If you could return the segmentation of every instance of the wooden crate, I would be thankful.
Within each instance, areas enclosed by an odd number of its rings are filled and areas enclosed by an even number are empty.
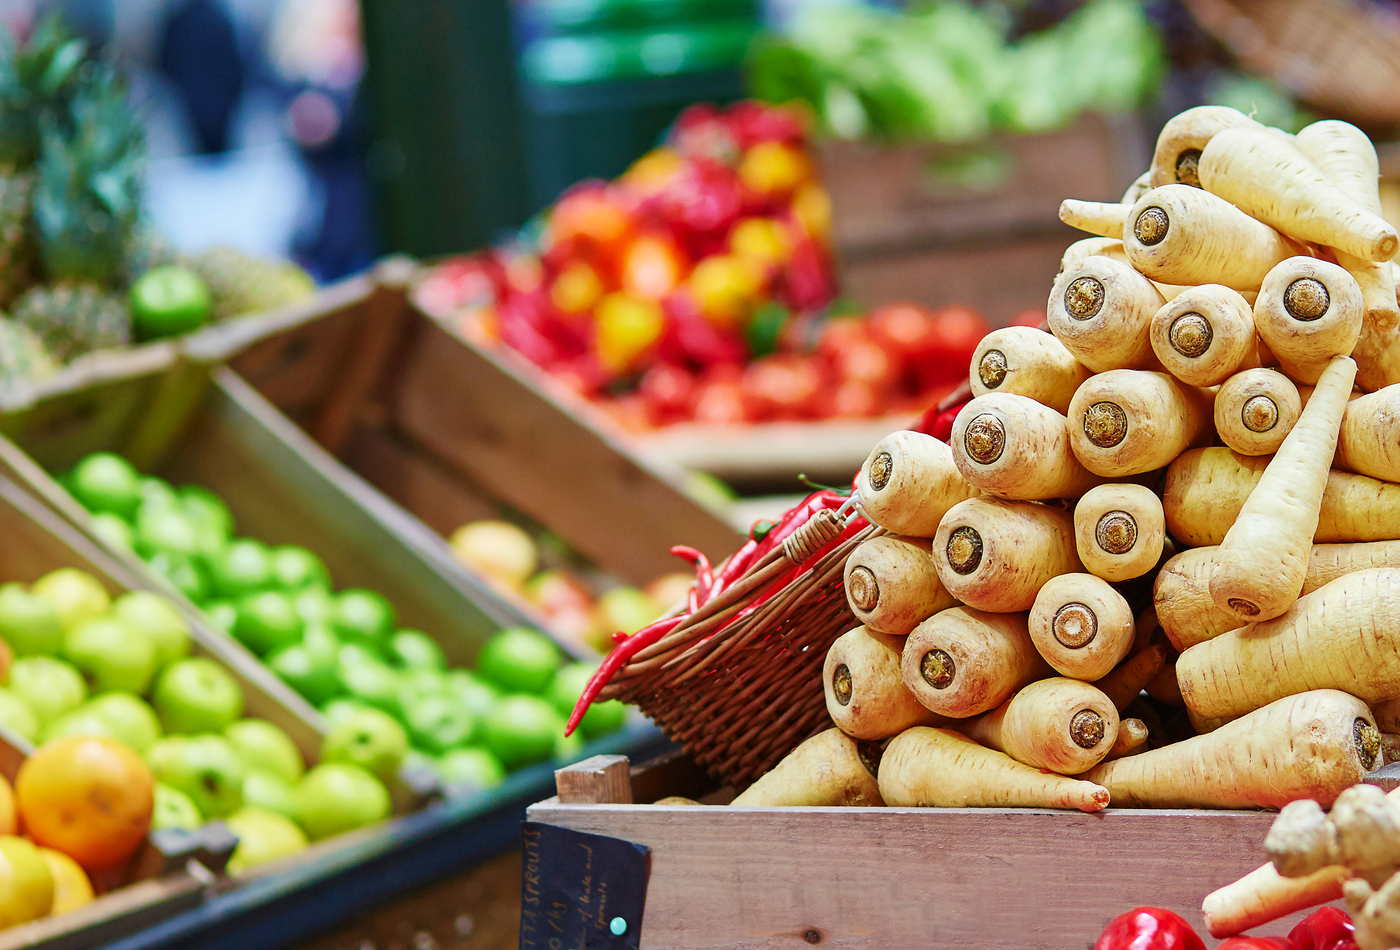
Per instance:
[[[651,767],[630,770],[622,757],[600,756],[557,772],[559,795],[529,808],[530,821],[622,839],[651,848],[641,942],[643,950],[794,947],[804,943],[858,950],[893,950],[907,947],[1006,950],[1088,947],[1110,919],[1139,905],[1174,909],[1205,934],[1200,907],[1205,895],[1264,863],[1262,843],[1275,815],[1266,812],[1110,809],[1098,814],[1030,809],[783,808],[633,804],[694,790]],[[1302,914],[1263,929],[1284,934]],[[673,776],[680,773],[673,760],[661,766]]]
[[[389,296],[387,276],[381,274],[381,290],[361,308],[327,309],[319,319],[271,334],[231,357],[230,366],[330,452],[441,535],[474,518],[520,514],[558,536],[600,569],[639,586],[679,566],[668,550],[677,543],[700,548],[714,560],[729,555],[742,540],[732,526],[684,493],[680,469],[640,458],[598,410],[557,386],[536,368],[509,352],[482,353],[408,303],[405,295]],[[407,276],[396,271],[393,288]]]
[[[1148,165],[1151,147],[1135,116],[1108,117],[1087,113],[1066,129],[1038,135],[1000,136],[969,144],[914,144],[886,147],[870,143],[833,141],[820,146],[821,171],[832,197],[834,234],[843,291],[868,306],[910,298],[929,305],[966,304],[979,309],[995,323],[1003,323],[1022,309],[1043,307],[1065,246],[1083,235],[1057,221],[1061,199],[1115,200]],[[980,187],[949,182],[940,170],[967,161],[971,155],[1001,168]]]

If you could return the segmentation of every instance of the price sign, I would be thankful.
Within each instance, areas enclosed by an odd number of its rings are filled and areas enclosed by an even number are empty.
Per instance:
[[[529,821],[523,822],[522,903],[519,950],[638,950],[648,875],[649,848],[622,840]]]

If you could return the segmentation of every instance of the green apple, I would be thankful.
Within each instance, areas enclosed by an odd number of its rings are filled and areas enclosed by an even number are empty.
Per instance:
[[[508,769],[553,757],[558,739],[566,724],[550,703],[536,696],[524,695],[510,695],[500,700],[484,720],[481,727],[481,744],[494,753]]]
[[[108,734],[138,751],[144,753],[161,735],[160,723],[153,709],[138,696],[128,692],[112,691],[95,696],[82,706],[75,714],[89,714],[106,723],[109,730]]]
[[[9,687],[35,714],[41,726],[58,717],[79,707],[87,697],[87,687],[81,675],[68,663],[46,656],[34,656],[17,659],[11,667]]]
[[[217,630],[231,635],[237,619],[238,613],[236,605],[230,601],[224,600],[209,600],[203,604],[201,609],[209,623]]]
[[[505,768],[494,754],[484,748],[469,746],[450,750],[437,760],[437,770],[443,784],[452,790],[466,789],[470,790],[492,788],[502,783],[506,777]]]
[[[390,663],[405,669],[427,668],[437,670],[445,670],[447,666],[446,659],[442,649],[435,641],[420,631],[408,629],[401,629],[393,634],[388,643],[386,652]]]
[[[347,717],[345,721],[331,727],[322,743],[319,759],[323,762],[338,762],[356,765],[382,777],[389,778],[397,771],[408,748],[408,738],[403,727],[389,715],[377,709],[362,709]]]
[[[608,635],[618,631],[632,634],[654,622],[664,609],[658,607],[649,595],[637,588],[623,586],[607,591],[599,598],[597,606],[598,623]]]
[[[289,783],[299,778],[305,768],[300,751],[285,731],[268,720],[249,718],[236,721],[225,728],[224,734],[238,752],[247,770],[266,772]]]
[[[159,675],[152,696],[153,704],[168,733],[191,735],[201,733],[220,732],[241,716],[244,700],[242,690],[229,673],[214,661],[199,656],[178,660]]]
[[[231,814],[241,806],[245,771],[236,751],[229,741],[219,735],[195,735],[191,736],[171,736],[159,740],[147,751],[146,760],[156,780],[186,794],[205,818],[218,818]]]
[[[0,587],[0,637],[9,645],[16,656],[53,655],[62,649],[63,627],[58,614],[48,600],[32,594],[18,583],[8,583]]]
[[[298,823],[312,840],[319,840],[377,822],[390,815],[391,803],[387,789],[373,774],[358,766],[342,763],[323,763],[309,770],[294,788],[294,805]]]
[[[400,720],[406,723],[409,711],[428,698],[450,696],[447,686],[447,674],[442,671],[427,668],[409,669],[401,674],[394,713]]]
[[[189,600],[197,605],[205,603],[210,597],[211,589],[209,576],[196,557],[170,551],[158,551],[147,560],[147,564],[152,572],[166,581]]]
[[[570,735],[564,735],[562,729],[556,738],[553,758],[560,763],[567,763],[577,758],[585,746],[584,738],[581,731],[576,731]]]
[[[326,659],[315,654],[303,644],[293,644],[270,655],[265,661],[268,667],[280,678],[313,705],[323,704],[346,691],[335,658]]]
[[[26,702],[10,689],[5,687],[0,687],[0,725],[17,735],[33,743],[37,741],[41,728],[39,718]]]
[[[476,729],[476,721],[466,709],[445,695],[431,695],[422,698],[405,710],[405,721],[411,741],[416,745],[437,754],[441,754],[454,747],[462,745],[470,741]]]
[[[109,452],[98,452],[90,455],[79,462],[71,472],[67,482],[70,492],[88,510],[96,512],[109,512],[122,517],[130,517],[140,504],[140,475],[126,459]]]
[[[367,589],[357,588],[343,591],[336,596],[332,624],[338,635],[344,640],[368,643],[380,648],[393,629],[395,616],[393,608],[383,596]]]
[[[274,583],[289,592],[298,591],[311,586],[328,589],[331,582],[329,572],[320,558],[306,548],[293,545],[285,545],[275,548],[271,553],[271,569]]]
[[[255,867],[285,858],[304,850],[309,845],[306,836],[296,824],[284,815],[261,808],[245,807],[228,818],[225,822],[230,831],[237,835],[239,843],[227,865],[229,874],[237,875]]]
[[[294,816],[293,785],[285,779],[265,771],[246,771],[242,790],[243,806],[259,808],[289,817]]]
[[[346,651],[355,645],[347,644],[342,650],[338,669],[343,683],[349,695],[370,706],[389,712],[396,710],[400,683],[400,674],[382,662],[371,658],[362,658],[346,661]]]
[[[93,536],[109,548],[118,551],[130,552],[135,550],[135,536],[130,524],[117,515],[107,512],[99,512],[91,515],[88,522],[88,527]]]
[[[219,546],[221,550],[232,538],[234,524],[232,514],[224,502],[214,493],[200,486],[188,485],[179,489],[177,496],[180,507],[201,532],[219,540]]]
[[[188,556],[192,556],[200,552],[199,531],[181,507],[158,504],[142,506],[135,521],[134,542],[136,551],[147,559],[159,551]]]
[[[107,721],[84,706],[53,719],[44,726],[40,735],[40,745],[44,745],[61,738],[72,736],[99,736],[121,741]]]
[[[572,713],[574,706],[597,669],[595,665],[582,662],[577,662],[564,666],[557,674],[548,694],[557,711],[567,719]],[[589,738],[594,738],[617,731],[625,722],[628,708],[618,700],[591,704],[580,722],[580,729]]]
[[[412,770],[425,771],[436,776],[438,770],[437,759],[422,749],[411,747],[406,751],[401,764],[401,770]]]
[[[302,636],[304,625],[291,600],[284,592],[267,590],[246,595],[237,602],[237,618],[232,631],[234,636],[256,654],[262,656],[296,643]]]
[[[326,589],[318,586],[310,586],[295,593],[293,601],[298,614],[308,627],[315,625],[330,625],[333,620],[336,604],[335,596]]]
[[[307,623],[300,642],[312,656],[320,662],[338,665],[342,644],[328,624],[329,623]]]
[[[178,610],[164,598],[152,591],[132,591],[117,598],[113,606],[115,616],[132,627],[144,631],[154,642],[157,668],[163,668],[188,654],[190,649],[190,634],[188,624]]]
[[[222,556],[213,565],[212,577],[214,591],[218,596],[233,599],[267,588],[272,582],[271,564],[268,550],[261,542],[245,538],[236,540],[229,544]]]
[[[161,783],[154,785],[154,806],[151,821],[152,830],[175,828],[193,831],[204,825],[204,820],[197,807],[187,794]]]
[[[59,568],[38,579],[31,587],[31,593],[45,600],[53,607],[65,629],[69,629],[88,620],[97,619],[106,613],[110,607],[110,597],[105,587],[91,574],[76,568]]]
[[[64,638],[63,656],[86,676],[93,690],[99,692],[117,690],[140,694],[145,692],[156,670],[156,656],[154,640],[144,631],[130,626],[119,619],[108,617],[88,621],[69,629]]]
[[[173,488],[164,480],[156,476],[143,476],[139,482],[140,506],[153,505],[175,506],[178,502],[178,498]]]
[[[477,657],[476,667],[478,674],[505,692],[540,693],[548,686],[556,670],[563,663],[563,655],[553,641],[539,632],[523,627],[502,629],[485,643]]]
[[[501,695],[496,688],[466,669],[454,669],[447,675],[447,693],[479,720],[487,716],[499,699]]]
[[[340,725],[349,720],[359,711],[373,708],[353,699],[342,697],[330,701],[320,708],[320,712],[326,719],[328,726],[333,727]]]

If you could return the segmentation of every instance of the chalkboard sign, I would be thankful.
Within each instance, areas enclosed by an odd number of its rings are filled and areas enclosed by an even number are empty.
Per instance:
[[[626,841],[529,821],[523,822],[522,903],[519,950],[638,950],[648,875],[649,848]]]

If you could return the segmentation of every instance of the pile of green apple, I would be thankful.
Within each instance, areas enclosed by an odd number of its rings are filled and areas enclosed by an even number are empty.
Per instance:
[[[394,607],[379,593],[361,588],[334,591],[327,567],[313,552],[299,546],[268,547],[254,539],[235,537],[232,513],[217,495],[199,486],[173,487],[159,478],[140,475],[124,458],[107,452],[84,458],[63,480],[74,497],[90,511],[92,531],[110,545],[131,550],[202,609],[214,626],[233,636],[328,718],[339,756],[384,776],[404,761],[431,768],[451,790],[491,787],[512,770],[549,759],[574,757],[584,741],[621,728],[626,709],[616,702],[593,707],[574,737],[563,737],[564,720],[594,670],[589,664],[570,663],[553,641],[538,632],[518,627],[500,631],[482,647],[474,670],[448,667],[439,644],[420,631],[397,628]]]
[[[242,717],[245,695],[224,667],[209,658],[190,656],[190,632],[181,614],[163,598],[149,591],[132,591],[112,599],[96,577],[75,568],[60,568],[25,586],[16,582],[0,585],[0,638],[11,656],[6,686],[0,687],[0,724],[37,746],[71,735],[101,735],[122,742],[142,755],[157,782],[152,828],[197,828],[209,819],[223,819],[241,838],[231,868],[239,870],[301,850],[308,842],[380,820],[389,813],[389,795],[382,782],[338,748],[346,739],[328,735],[322,764],[308,771],[294,742],[271,721]]]

